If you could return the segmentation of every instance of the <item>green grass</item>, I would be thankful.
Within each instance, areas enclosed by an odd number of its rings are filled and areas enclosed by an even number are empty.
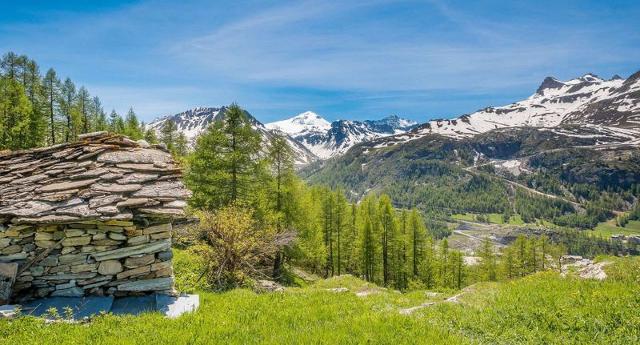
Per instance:
[[[616,226],[616,222],[614,218],[605,222],[599,223],[593,230],[589,231],[590,234],[601,237],[608,238],[612,235],[620,234],[629,235],[640,235],[640,221],[629,221],[625,227],[620,227]]]
[[[257,294],[243,288],[224,293],[200,292],[202,305],[197,312],[171,320],[156,314],[120,317],[109,315],[99,317],[87,324],[46,323],[35,318],[25,317],[12,321],[0,321],[0,343],[5,344],[201,344],[480,344],[632,344],[640,341],[640,258],[608,258],[599,258],[613,263],[605,268],[610,277],[603,282],[564,278],[553,272],[545,272],[509,282],[495,283],[480,283],[467,288],[457,304],[442,301],[458,291],[441,291],[437,294],[418,291],[402,294],[396,291],[383,289],[351,276],[343,276],[319,281],[304,288],[290,288],[283,293]],[[176,250],[175,266],[178,283],[198,287],[193,278],[200,270],[200,262],[188,251]],[[408,315],[401,315],[399,309],[418,305],[427,301],[437,303]],[[347,288],[349,291],[335,292],[334,288]],[[371,293],[363,298],[356,295],[363,292]]]
[[[466,213],[464,214],[455,214],[451,215],[451,218],[455,220],[470,221],[476,221],[476,214]]]
[[[460,220],[465,221],[476,222],[478,218],[476,218],[478,214],[470,213],[466,213],[464,214],[454,214],[450,217],[455,220]],[[487,214],[483,214],[483,216],[487,217],[488,222],[494,224],[505,224],[502,214],[492,213]],[[520,215],[513,215],[509,220],[507,224],[512,225],[521,225],[525,224]]]

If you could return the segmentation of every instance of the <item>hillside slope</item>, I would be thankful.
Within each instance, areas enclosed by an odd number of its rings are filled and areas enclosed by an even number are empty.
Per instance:
[[[477,284],[459,291],[438,292],[421,290],[404,293],[380,288],[350,276],[342,276],[320,281],[308,287],[287,289],[281,293],[258,294],[240,289],[222,293],[199,291],[202,307],[196,312],[172,320],[153,313],[136,316],[101,315],[88,323],[49,322],[25,316],[14,321],[0,320],[0,336],[9,344],[31,344],[35,338],[42,344],[77,344],[84,338],[100,344],[203,344],[217,343],[240,344],[340,344],[344,343],[395,344],[417,343],[440,344],[512,344],[517,343],[544,344],[630,344],[638,342],[637,330],[640,325],[637,315],[640,290],[637,280],[640,265],[635,258],[621,258],[605,268],[609,277],[605,281],[586,280],[569,277],[564,278],[554,272],[545,272],[506,282]],[[184,274],[192,274],[196,280],[200,271],[188,272],[178,265],[175,272],[179,280]]]
[[[452,120],[434,120],[420,126],[411,136],[416,137],[427,134],[438,134],[455,138],[465,138],[499,128],[514,127],[538,127],[553,128],[566,125],[586,125],[603,133],[613,133],[637,142],[640,137],[640,70],[625,80],[617,76],[609,80],[604,80],[592,74],[588,74],[568,81],[560,81],[552,77],[547,77],[534,94],[524,100],[500,107],[488,107],[471,114],[466,114]]]

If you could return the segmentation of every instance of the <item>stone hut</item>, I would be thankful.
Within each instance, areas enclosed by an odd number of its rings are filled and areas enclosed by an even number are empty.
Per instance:
[[[0,304],[8,299],[23,300],[35,297],[59,296],[108,295],[118,296],[142,294],[152,292],[171,293],[173,289],[171,238],[173,220],[184,218],[183,209],[189,194],[181,182],[180,170],[169,153],[158,146],[152,146],[143,141],[136,142],[122,136],[101,132],[82,135],[77,142],[18,152],[0,152]]]

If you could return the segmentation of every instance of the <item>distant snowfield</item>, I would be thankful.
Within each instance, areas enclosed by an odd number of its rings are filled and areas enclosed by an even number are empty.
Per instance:
[[[635,119],[640,118],[640,104],[637,96],[629,98],[623,97],[640,89],[640,81],[636,80],[629,83],[630,87],[628,91],[621,90],[625,80],[619,79],[604,80],[592,74],[587,74],[582,77],[563,82],[550,77],[545,80],[536,93],[524,100],[500,107],[489,107],[479,111],[450,120],[436,120],[428,122],[419,133],[434,133],[456,138],[467,137],[499,128],[512,127],[540,127],[553,128],[562,124],[579,123],[590,123],[584,112],[591,106],[604,101],[613,101],[615,112],[629,113],[626,122],[633,123]],[[616,123],[617,127],[625,124]],[[632,132],[637,135],[637,128]]]

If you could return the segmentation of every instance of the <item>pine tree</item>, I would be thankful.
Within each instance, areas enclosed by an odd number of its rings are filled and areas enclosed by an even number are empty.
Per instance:
[[[155,130],[150,128],[145,131],[144,140],[151,144],[157,144],[158,142],[158,140],[157,135]]]
[[[25,57],[24,75],[23,83],[25,88],[25,92],[29,100],[32,109],[30,113],[29,126],[26,137],[26,147],[35,147],[40,146],[45,143],[46,131],[47,121],[46,123],[45,110],[44,91],[42,84],[39,68],[36,62]]]
[[[76,132],[85,133],[91,132],[92,128],[92,120],[90,117],[90,109],[92,100],[88,91],[84,86],[81,86],[77,94],[77,105],[76,105],[79,116],[78,120],[76,122],[77,127]]]
[[[109,116],[109,131],[119,134],[124,134],[125,130],[125,124],[123,118],[114,110],[113,109]]]
[[[75,85],[68,77],[64,82],[62,86],[61,93],[62,95],[60,104],[61,110],[66,120],[66,123],[64,133],[65,142],[69,142],[72,138],[73,132],[72,120],[74,109],[74,103],[76,98],[76,94]]]
[[[168,150],[173,152],[175,148],[175,143],[177,135],[177,126],[172,119],[167,119],[163,124],[160,130],[160,139],[159,137],[160,142],[166,146]]]
[[[448,241],[446,238],[441,241],[440,245],[439,262],[439,285],[446,287],[451,287],[451,272],[450,270],[451,262],[448,243]]]
[[[419,268],[419,274],[418,272],[420,278],[427,288],[431,288],[435,287],[436,283],[436,276],[438,264],[436,256],[434,251],[434,247],[432,238],[427,237],[424,242],[422,251],[423,255],[422,259],[418,262]]]
[[[31,105],[24,91],[24,87],[15,80],[4,77],[0,79],[0,129],[2,133],[0,133],[0,149],[19,149],[28,148],[26,137],[30,121],[30,115],[32,111]]]
[[[250,204],[256,201],[255,197],[261,187],[260,182],[260,177],[266,174],[260,170],[266,168],[258,155],[260,151],[260,134],[253,130],[247,117],[239,106],[234,104],[227,109],[224,120],[213,123],[203,134],[198,137],[193,154],[188,157],[188,168],[185,178],[185,182],[193,192],[191,202],[194,207],[214,210],[232,203]],[[164,129],[162,139],[166,139]]]
[[[183,132],[178,132],[176,138],[175,138],[173,154],[179,157],[181,157],[186,156],[188,152],[188,140]]]
[[[51,67],[47,72],[43,82],[44,91],[49,119],[49,131],[50,135],[49,140],[49,144],[52,145],[56,143],[56,137],[57,109],[60,96],[60,80],[57,76],[56,72]]]
[[[481,259],[480,265],[481,279],[487,281],[497,281],[497,272],[495,250],[493,244],[489,238],[485,237],[482,242],[480,250],[479,255]]]
[[[348,205],[346,199],[342,190],[339,189],[335,192],[333,218],[333,227],[335,235],[336,249],[336,258],[337,274],[340,275],[343,273],[343,252],[344,240],[343,238],[345,229],[348,223],[347,210]]]
[[[390,270],[393,263],[392,255],[394,248],[394,241],[396,240],[396,236],[395,213],[390,198],[386,195],[382,195],[380,199],[380,220],[382,228],[382,236],[381,240],[382,248],[383,274],[383,283],[385,286],[389,284],[390,280]]]
[[[273,208],[277,231],[281,232],[293,224],[293,211],[291,207],[293,197],[292,192],[294,176],[293,155],[291,148],[283,136],[275,134],[270,140],[270,145],[268,151],[268,157],[273,183],[271,195],[273,200],[271,202]],[[284,251],[278,251],[274,260],[273,277],[278,280],[281,276],[285,257]]]
[[[102,106],[100,99],[97,96],[92,99],[91,109],[92,117],[95,121],[94,126],[94,131],[106,131],[109,129],[109,125],[106,114]]]
[[[143,133],[138,119],[132,107],[128,109],[130,110],[128,111],[124,121],[125,122],[124,129],[124,134],[130,138],[134,140],[138,140],[143,138]]]
[[[373,281],[375,278],[375,263],[374,259],[375,255],[375,247],[374,243],[373,234],[372,223],[370,217],[366,217],[364,224],[363,233],[363,256],[363,271],[365,280],[369,281]]]
[[[412,240],[412,268],[413,276],[418,276],[418,272],[421,260],[423,260],[424,253],[423,253],[425,246],[425,241],[427,233],[426,227],[424,226],[424,222],[417,209],[413,209],[409,216],[409,224]]]

